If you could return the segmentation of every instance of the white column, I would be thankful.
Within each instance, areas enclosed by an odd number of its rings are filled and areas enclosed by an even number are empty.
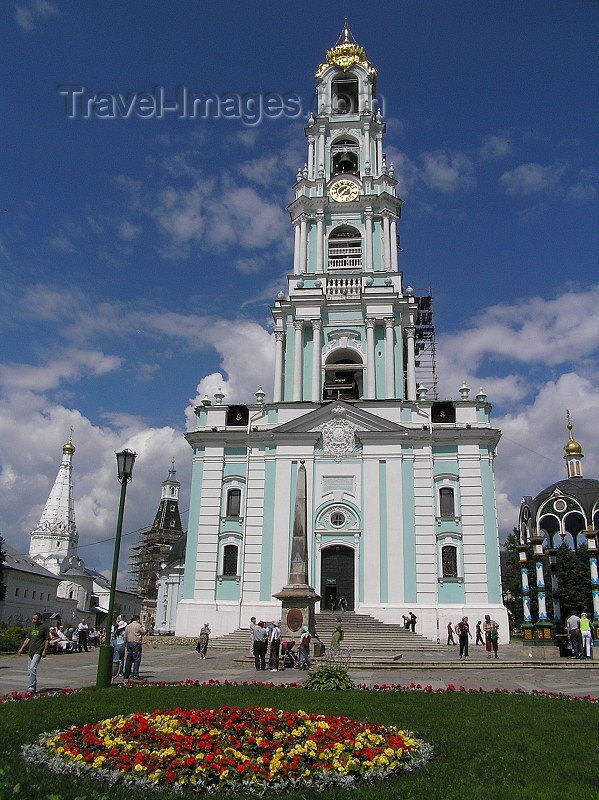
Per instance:
[[[310,180],[314,180],[315,176],[315,141],[314,137],[309,137],[308,142],[308,176]]]
[[[317,164],[317,168],[320,168],[321,165],[326,172],[326,165],[325,142],[325,127],[320,125],[319,130],[319,139],[318,143]]]
[[[298,273],[305,273],[307,270],[307,249],[308,227],[308,218],[304,215],[302,215],[300,223],[300,242],[299,265]]]
[[[363,150],[364,154],[364,172],[367,164],[368,164],[372,173],[371,153],[370,150],[371,143],[370,134],[370,128],[369,124],[364,124],[364,146]]]
[[[537,583],[537,597],[539,621],[547,620],[546,601],[543,565],[541,561],[537,560],[535,563]]]
[[[382,236],[383,258],[385,270],[390,272],[391,268],[391,259],[390,236],[390,222],[388,213],[383,212],[382,217],[383,228],[382,229]]]
[[[371,272],[373,268],[373,252],[372,248],[373,220],[373,214],[372,209],[368,208],[364,212],[365,222],[365,268],[367,272]]]
[[[376,137],[377,160],[375,178],[381,175],[383,160],[383,149],[382,134],[378,133]]]
[[[317,213],[316,219],[317,225],[316,267],[316,273],[323,273],[324,259],[324,213],[321,208]]]
[[[275,330],[275,372],[274,383],[273,400],[276,404],[282,400],[282,387],[283,365],[284,343],[285,335],[284,331],[279,330]]]
[[[366,322],[367,350],[367,399],[375,399],[376,386],[375,381],[375,349],[374,336],[375,320],[367,317]]]
[[[405,329],[407,349],[407,363],[406,367],[407,375],[407,400],[412,401],[416,401],[416,386],[415,363],[415,327],[409,327]]]
[[[397,238],[397,221],[395,217],[392,217],[390,224],[390,241],[391,263],[391,269],[396,272],[398,271],[398,261]]]
[[[303,325],[303,320],[294,320],[293,325],[295,330],[294,347],[294,363],[293,386],[293,401],[298,401],[302,399],[302,371],[303,337],[302,333]]]
[[[300,226],[298,222],[294,220],[294,274],[299,274],[301,270],[300,269],[300,239],[301,235]]]
[[[321,401],[321,368],[322,336],[322,321],[318,319],[311,320],[313,335],[312,377],[312,402],[317,403]]]
[[[394,358],[394,318],[385,318],[385,367],[386,389],[386,399],[393,399],[395,396],[395,381]]]

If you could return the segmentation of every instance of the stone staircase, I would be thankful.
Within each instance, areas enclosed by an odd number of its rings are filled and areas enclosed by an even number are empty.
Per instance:
[[[398,657],[408,653],[427,661],[434,661],[442,654],[446,654],[447,648],[416,633],[412,633],[398,624],[385,624],[371,616],[347,612],[343,616],[342,625],[345,637],[342,643],[343,655],[347,660],[351,655],[351,665],[355,667],[371,667],[382,668],[398,665]],[[233,659],[237,661],[251,661],[250,642],[250,631],[246,628],[240,628],[233,632],[210,640],[211,650],[232,652]],[[320,640],[328,651],[333,631],[337,623],[338,614],[320,613],[315,615],[316,639]],[[313,659],[317,663],[322,659]]]

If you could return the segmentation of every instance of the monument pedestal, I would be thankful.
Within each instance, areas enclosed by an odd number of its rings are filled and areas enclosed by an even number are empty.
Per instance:
[[[281,618],[281,641],[292,640],[299,644],[302,627],[306,625],[312,637],[311,642],[311,654],[317,656],[323,654],[320,652],[322,645],[316,637],[315,622],[315,603],[321,599],[312,587],[300,584],[285,586],[281,591],[273,596],[282,602]]]

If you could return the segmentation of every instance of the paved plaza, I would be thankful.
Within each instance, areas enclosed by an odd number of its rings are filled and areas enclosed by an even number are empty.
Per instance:
[[[447,687],[451,684],[467,688],[491,690],[496,688],[534,690],[599,697],[599,662],[561,659],[544,660],[534,653],[530,659],[519,643],[501,647],[499,661],[488,660],[482,647],[472,647],[469,662],[459,662],[455,647],[433,655],[405,651],[394,669],[358,668],[349,667],[349,672],[356,683],[372,686],[376,684],[431,685],[434,689]],[[276,672],[257,672],[251,659],[242,660],[239,650],[229,652],[209,646],[207,658],[201,661],[192,644],[176,645],[159,641],[152,647],[144,646],[140,676],[142,680],[174,682],[189,679],[203,681],[211,680],[242,682],[261,681],[279,684],[303,682],[307,674],[292,668]],[[38,691],[95,686],[99,650],[95,649],[87,653],[48,656],[40,665],[38,672]],[[0,695],[15,691],[22,692],[27,690],[27,656],[6,655],[0,657]]]

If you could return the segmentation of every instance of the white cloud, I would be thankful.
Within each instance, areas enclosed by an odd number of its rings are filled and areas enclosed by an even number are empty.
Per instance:
[[[506,134],[502,134],[487,135],[484,139],[479,151],[480,156],[484,161],[503,158],[511,154],[513,148],[510,140]]]
[[[48,0],[33,0],[27,5],[15,5],[15,19],[20,28],[26,33],[33,33],[38,27],[40,21],[60,14],[58,7],[53,3]]]
[[[503,185],[507,195],[512,196],[530,196],[541,193],[546,194],[556,191],[566,170],[566,165],[552,165],[546,166],[536,163],[527,163],[519,166],[512,170],[504,172],[499,179],[499,183]]]
[[[132,241],[136,239],[141,235],[142,229],[140,225],[135,224],[128,220],[123,220],[119,223],[118,230],[118,234],[121,239],[125,241]]]
[[[587,183],[578,183],[568,188],[565,197],[566,201],[576,203],[580,203],[589,202],[596,199],[597,195],[597,190],[594,185]]]
[[[596,313],[599,296],[599,284],[584,290],[567,291],[555,299],[527,298],[513,304],[501,304],[488,308],[474,318],[470,327],[457,333],[439,337],[440,364],[445,375],[452,375],[454,380],[461,380],[463,375],[474,375],[484,359],[505,364],[538,366],[542,364],[552,367],[572,363],[597,354],[599,347],[599,317]]]
[[[123,360],[120,356],[108,355],[97,351],[69,348],[59,357],[46,363],[36,366],[25,364],[10,364],[0,365],[0,385],[4,388],[37,391],[46,391],[57,387],[64,381],[78,380],[84,375],[102,375],[116,370],[121,367]]]
[[[72,253],[76,252],[76,248],[68,238],[63,234],[58,234],[48,238],[49,244],[60,252],[65,253]]]
[[[423,181],[429,188],[446,193],[451,193],[461,189],[472,189],[476,184],[473,165],[471,161],[464,153],[458,152],[447,153],[438,151],[436,152],[426,152],[422,154],[424,168],[422,174]]]

